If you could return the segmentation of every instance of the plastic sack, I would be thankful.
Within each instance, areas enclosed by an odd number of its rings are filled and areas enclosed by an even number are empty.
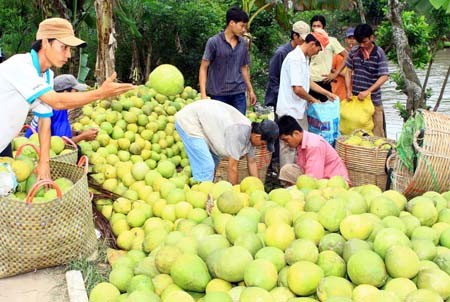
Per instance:
[[[4,197],[8,195],[14,191],[18,184],[17,181],[16,177],[11,167],[8,163],[0,163],[0,197]]]
[[[413,145],[414,138],[417,131],[424,131],[424,118],[421,112],[416,112],[415,116],[412,116],[404,123],[399,139],[398,138],[396,149],[399,157],[402,163],[407,167],[410,172],[414,172],[416,164],[417,156],[416,151]]]
[[[373,116],[375,109],[371,99],[370,95],[363,100],[359,100],[356,96],[352,96],[351,100],[345,100],[341,102],[340,121],[340,128],[342,135],[351,135],[355,129],[360,129],[364,130],[371,135],[373,135],[374,124],[373,120]]]
[[[340,133],[339,124],[340,126],[340,102],[338,97],[335,101],[328,101],[321,103],[314,103],[308,106],[307,112],[308,124],[308,131],[321,135],[323,138],[333,146],[334,146],[336,140]]]

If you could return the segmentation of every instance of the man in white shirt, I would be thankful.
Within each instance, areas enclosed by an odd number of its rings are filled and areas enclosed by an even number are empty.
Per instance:
[[[193,178],[198,181],[213,181],[215,168],[218,164],[220,157],[227,157],[229,161],[228,166],[228,181],[234,184],[238,184],[238,162],[242,156],[247,156],[249,175],[258,177],[258,173],[255,156],[255,146],[266,145],[268,152],[274,152],[274,143],[278,138],[278,127],[275,122],[268,120],[258,123],[252,122],[231,105],[213,100],[206,99],[194,102],[186,106],[175,114],[175,126],[182,140],[192,168]]]
[[[310,80],[310,71],[307,59],[316,54],[328,45],[328,36],[325,31],[320,30],[311,33],[306,36],[305,41],[301,46],[298,46],[288,54],[283,62],[280,77],[280,87],[278,97],[276,113],[280,117],[284,115],[289,115],[295,118],[303,129],[308,129],[306,110],[308,103],[315,103],[320,101],[309,94],[310,88],[313,90],[326,96],[330,99],[334,99],[335,95],[319,86]],[[295,159],[295,150],[291,150],[283,141],[280,141],[280,167],[288,163],[293,163]]]
[[[0,152],[5,151],[13,138],[19,133],[26,119],[29,109],[32,109],[34,114],[39,117],[39,131],[40,157],[36,170],[39,179],[50,179],[49,157],[50,143],[50,118],[52,114],[52,109],[70,109],[79,107],[95,100],[120,94],[134,88],[134,85],[114,83],[116,77],[115,73],[104,82],[100,88],[88,92],[58,93],[53,90],[53,73],[49,68],[54,67],[61,68],[71,57],[71,47],[83,47],[86,43],[75,36],[72,26],[67,20],[59,18],[49,18],[40,23],[36,36],[36,41],[33,45],[30,53],[14,55],[0,65],[0,105],[2,109],[0,113]]]

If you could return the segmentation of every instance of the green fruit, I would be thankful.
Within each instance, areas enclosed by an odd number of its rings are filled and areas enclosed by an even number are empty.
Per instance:
[[[208,283],[211,279],[206,265],[200,257],[196,255],[192,254],[184,254],[179,256],[172,266],[170,270],[170,274],[173,279],[174,283],[176,284],[185,290],[199,292],[204,292]]]
[[[173,96],[182,92],[184,88],[184,78],[182,74],[175,66],[168,64],[162,64],[156,68],[149,74],[148,81],[145,85],[154,89],[159,93],[168,96]]]
[[[109,282],[122,292],[126,291],[131,280],[134,275],[133,271],[131,268],[124,266],[120,266],[112,269],[109,275]]]
[[[106,282],[102,282],[98,284],[91,290],[91,291],[89,295],[89,301],[94,302],[115,302],[118,297],[120,296],[120,292],[113,284]]]
[[[388,276],[386,270],[385,265],[383,261],[379,255],[369,250],[362,250],[351,256],[347,264],[347,272],[352,282],[357,285],[363,284],[367,284],[372,285],[378,287],[384,285]]]

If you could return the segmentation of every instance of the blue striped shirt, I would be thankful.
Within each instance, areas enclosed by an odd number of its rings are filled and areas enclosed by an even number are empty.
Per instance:
[[[241,72],[241,67],[249,64],[249,56],[247,46],[247,42],[241,37],[238,38],[238,42],[234,48],[231,45],[225,38],[224,32],[223,31],[208,39],[202,59],[209,62],[206,87],[207,94],[218,96],[235,95],[246,91],[246,85]]]
[[[366,61],[363,56],[362,49],[358,46],[353,47],[348,56],[346,62],[346,66],[353,71],[352,84],[352,91],[353,95],[357,95],[362,91],[364,91],[371,87],[381,76],[389,74],[386,56],[382,48],[375,45],[371,52],[369,57]],[[374,105],[382,105],[381,90],[379,87],[371,93],[371,98]]]

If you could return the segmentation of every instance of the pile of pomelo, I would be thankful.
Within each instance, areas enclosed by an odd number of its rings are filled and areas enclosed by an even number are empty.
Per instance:
[[[266,193],[262,181],[249,176],[235,187],[226,181],[197,183],[190,181],[190,169],[182,143],[174,128],[174,114],[185,105],[199,98],[197,92],[189,87],[184,87],[181,73],[172,66],[166,65],[151,73],[147,84],[112,101],[101,101],[95,106],[83,107],[84,116],[75,127],[79,130],[98,125],[100,131],[96,141],[80,145],[91,160],[95,179],[105,188],[123,196],[115,200],[103,199],[96,202],[97,207],[109,221],[121,251],[110,250],[108,258],[112,268],[107,281],[98,284],[90,291],[90,301],[165,302],[345,302],[450,301],[450,193],[441,194],[430,192],[408,201],[397,191],[382,191],[372,184],[349,189],[342,177],[317,180],[307,176],[299,177],[296,186],[289,189],[279,188]],[[261,117],[251,115],[250,119],[257,120]]]
[[[307,176],[299,177],[296,186],[288,189],[279,188],[266,193],[261,180],[248,176],[239,185],[233,186],[226,181],[197,183],[190,187],[172,178],[164,178],[159,172],[151,171],[147,175],[153,189],[146,199],[136,201],[119,199],[112,202],[112,214],[109,218],[114,232],[118,237],[118,243],[125,252],[116,252],[110,259],[112,267],[108,281],[97,284],[90,293],[90,301],[142,301],[183,302],[187,301],[218,302],[312,302],[316,301],[337,302],[395,302],[399,301],[416,302],[450,301],[450,192],[441,194],[429,192],[408,201],[400,193],[391,190],[383,192],[376,186],[366,185],[349,189],[341,177],[334,177],[329,180],[317,180]],[[100,209],[106,206],[98,203]]]
[[[82,130],[94,127],[99,129],[96,140],[89,142],[84,141],[79,144],[83,154],[87,155],[93,172],[92,177],[105,189],[134,200],[140,199],[145,200],[149,192],[153,192],[152,182],[145,179],[149,170],[156,170],[167,179],[177,175],[184,175],[184,182],[189,183],[191,176],[191,171],[184,147],[176,130],[174,114],[188,104],[200,98],[197,91],[188,86],[184,87],[184,79],[180,71],[174,66],[165,64],[157,67],[150,75],[148,83],[111,100],[101,100],[91,105],[84,106],[82,110],[83,114],[77,122],[72,125],[75,130]]]

